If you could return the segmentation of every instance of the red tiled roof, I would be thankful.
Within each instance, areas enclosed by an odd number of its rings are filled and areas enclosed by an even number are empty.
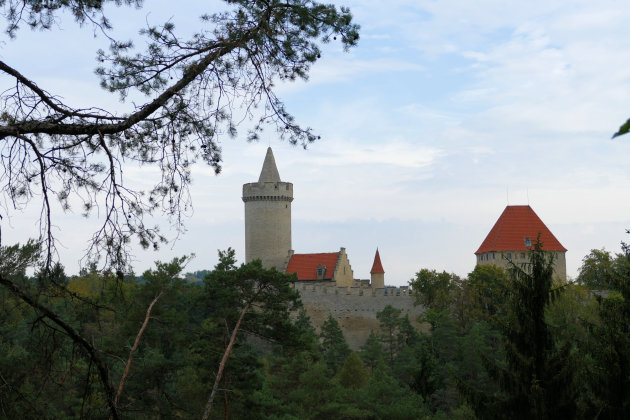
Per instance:
[[[317,280],[317,269],[320,264],[326,267],[326,271],[323,280],[332,280],[333,275],[339,255],[339,252],[334,252],[330,253],[297,254],[293,254],[287,267],[286,274],[297,273],[298,280]]]
[[[527,251],[530,247],[526,245],[526,238],[530,239],[532,246],[535,242],[540,232],[540,240],[543,245],[543,250],[550,251],[567,251],[555,237],[529,205],[519,205],[517,206],[507,206],[475,254],[479,254],[494,251]]]
[[[384,274],[385,272],[382,265],[378,249],[377,249],[375,254],[374,261],[372,268],[370,272],[372,274]]]

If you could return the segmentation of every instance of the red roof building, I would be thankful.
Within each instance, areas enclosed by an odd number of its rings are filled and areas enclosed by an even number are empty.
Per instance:
[[[509,262],[522,263],[530,261],[527,254],[539,237],[543,250],[554,253],[555,263],[554,271],[556,276],[566,279],[566,265],[565,254],[567,250],[551,232],[529,205],[507,206],[476,252],[478,264],[494,264],[506,268],[510,266]]]
[[[329,282],[335,281],[338,286],[353,286],[353,272],[346,254],[345,248],[341,248],[339,252],[302,254],[295,254],[291,255],[285,272],[289,274],[296,273],[298,281]]]

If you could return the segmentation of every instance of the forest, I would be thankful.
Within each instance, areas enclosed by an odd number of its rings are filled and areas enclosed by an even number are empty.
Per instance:
[[[49,271],[37,271],[43,255],[34,241],[20,246],[2,247],[0,256],[0,418],[140,418],[381,419],[591,418],[618,419],[630,417],[630,266],[628,248],[617,254],[595,249],[585,257],[576,280],[562,285],[552,279],[551,262],[538,243],[531,249],[529,262],[506,271],[493,265],[479,265],[465,278],[421,268],[409,282],[418,303],[426,308],[422,321],[427,328],[418,331],[400,311],[390,306],[377,314],[381,329],[373,331],[359,351],[351,351],[336,320],[330,316],[318,332],[313,328],[292,285],[294,276],[263,268],[258,260],[237,266],[233,250],[219,251],[219,264],[198,276],[183,273],[189,257],[178,258],[135,276],[87,269],[75,276],[67,276],[60,265]]]

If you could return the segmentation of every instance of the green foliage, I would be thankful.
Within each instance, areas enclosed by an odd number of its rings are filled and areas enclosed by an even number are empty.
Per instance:
[[[363,363],[359,357],[355,352],[351,352],[349,356],[345,359],[342,367],[337,376],[340,384],[345,388],[357,389],[362,387],[365,383],[367,381],[368,375]]]
[[[399,349],[399,338],[398,334],[400,329],[401,322],[400,315],[402,311],[388,304],[383,310],[377,313],[376,318],[380,322],[381,336],[381,340],[383,344],[385,353],[390,367],[392,366]]]
[[[593,360],[593,366],[588,373],[588,377],[586,382],[591,398],[587,403],[586,412],[606,419],[624,419],[630,417],[630,305],[625,297],[614,294],[606,298],[601,299],[599,305],[599,312],[602,324],[593,328],[591,340],[591,356]]]
[[[583,258],[576,281],[580,284],[584,285],[592,289],[600,290],[603,289],[609,289],[611,285],[613,276],[613,260],[609,252],[603,249],[599,250],[593,249],[588,255]]]
[[[380,363],[372,374],[364,387],[364,403],[370,412],[372,412],[379,419],[414,419],[421,418],[430,413],[424,404],[422,398],[418,395],[411,393],[394,378],[390,373],[388,368],[385,364]]]
[[[276,341],[282,339],[289,344],[298,339],[300,335],[294,334],[295,328],[290,321],[290,312],[299,309],[299,293],[291,286],[296,276],[282,273],[274,269],[264,269],[259,259],[237,267],[235,265],[234,250],[230,249],[223,251],[219,251],[219,261],[215,268],[204,280],[204,285],[208,307],[228,324],[233,326],[244,308],[249,305],[242,329],[255,333],[260,337]]]
[[[265,270],[256,262],[238,266],[232,249],[220,252],[219,262],[202,284],[187,282],[181,276],[187,257],[160,264],[142,274],[141,281],[86,269],[81,276],[66,278],[62,269],[28,277],[29,267],[39,262],[37,248],[31,245],[0,248],[5,261],[25,261],[14,268],[0,261],[2,286],[0,290],[0,411],[7,418],[70,418],[108,418],[107,393],[91,356],[62,329],[10,288],[11,283],[62,319],[103,354],[113,389],[121,378],[130,349],[145,318],[148,305],[159,296],[138,347],[116,411],[122,418],[200,418],[237,315],[250,302],[253,310],[246,315],[222,377],[211,418],[310,419],[419,419],[532,418],[585,418],[620,419],[629,417],[630,385],[630,271],[620,259],[610,279],[612,292],[596,297],[584,285],[565,285],[561,293],[552,289],[550,260],[536,249],[529,266],[515,267],[505,289],[501,290],[504,272],[490,266],[474,270],[457,290],[450,292],[455,303],[440,311],[428,309],[423,317],[430,329],[418,333],[407,316],[390,306],[377,314],[381,329],[372,332],[358,354],[349,350],[336,320],[329,318],[317,336],[290,283],[293,278],[273,270]]]
[[[462,280],[455,274],[450,274],[445,271],[439,273],[435,270],[421,269],[409,283],[416,298],[416,302],[436,311],[441,311],[447,308],[454,300],[454,292]]]
[[[506,272],[502,268],[495,265],[483,264],[478,264],[462,284],[463,288],[462,295],[459,304],[461,308],[461,318],[463,322],[485,321],[492,320],[505,314],[507,310],[506,305],[509,280]]]
[[[351,351],[343,335],[343,333],[336,319],[329,315],[326,321],[322,324],[320,333],[321,347],[324,360],[326,363],[328,368],[335,372],[344,364],[344,360],[350,355]]]
[[[12,270],[11,281],[21,283],[24,293],[39,294],[39,304],[45,306],[94,346],[100,354],[107,355],[105,362],[110,375],[108,385],[114,389],[121,378],[130,349],[145,318],[148,305],[158,296],[146,329],[139,342],[117,409],[119,415],[137,418],[199,418],[215,375],[215,371],[224,349],[226,325],[235,306],[239,305],[234,292],[250,293],[240,296],[256,300],[256,307],[247,323],[249,329],[292,344],[301,342],[288,337],[300,329],[292,326],[288,312],[296,302],[296,293],[287,285],[291,278],[277,272],[261,274],[268,283],[255,285],[234,275],[235,271],[248,278],[261,273],[257,264],[239,270],[229,265],[230,252],[226,252],[217,274],[208,283],[208,289],[220,280],[235,279],[235,283],[225,285],[224,294],[208,295],[205,286],[184,281],[179,277],[187,258],[178,258],[168,263],[156,263],[156,268],[143,273],[141,283],[131,279],[122,281],[112,273],[84,272],[83,276],[65,279],[62,272],[54,274],[57,278],[54,282],[25,277],[24,270]],[[0,405],[3,415],[21,419],[26,412],[37,418],[98,418],[109,417],[103,385],[97,374],[94,360],[63,331],[8,288],[0,288],[0,388]],[[242,339],[235,348],[221,383],[221,403],[215,414],[221,417],[226,414],[239,418],[247,416],[251,395],[262,386],[260,352]],[[32,262],[30,247],[0,248],[3,256],[18,254]],[[59,295],[64,291],[58,285],[68,285],[65,297]],[[3,276],[2,285],[11,284]]]
[[[598,296],[598,306],[599,322],[590,323],[590,333],[586,338],[581,358],[590,362],[583,370],[583,377],[587,390],[582,396],[580,406],[584,412],[586,417],[596,417],[604,419],[624,419],[630,417],[630,253],[628,247],[623,243],[624,254],[618,255],[618,263],[611,280],[611,287],[618,291],[610,293],[607,297]]]
[[[487,362],[490,376],[497,381],[500,393],[477,399],[471,398],[480,417],[496,417],[521,419],[542,419],[571,418],[575,412],[575,405],[568,346],[557,348],[545,319],[545,312],[549,304],[555,300],[559,291],[552,289],[553,259],[543,251],[541,244],[538,240],[530,254],[530,262],[522,266],[513,265],[510,271],[511,280],[509,299],[509,311],[502,323],[502,333],[505,340],[504,347],[506,359],[506,364]]]
[[[625,134],[629,132],[627,131],[630,131],[630,119],[629,119],[623,124],[622,124],[617,132],[613,134],[612,138],[614,138]]]
[[[40,248],[38,243],[34,240],[30,240],[24,245],[16,244],[12,246],[0,247],[0,275],[7,276],[12,276],[25,275],[25,274],[27,268],[36,266],[39,261],[40,255]]]
[[[366,341],[362,347],[361,346],[360,356],[363,361],[367,366],[372,373],[379,363],[383,358],[383,347],[380,338],[372,329]]]
[[[603,249],[601,250],[593,249],[588,255],[584,257],[576,280],[576,282],[594,290],[599,290],[618,289],[618,284],[620,280],[624,278],[625,274],[630,268],[630,263],[624,254],[617,253],[614,257],[607,251]]]

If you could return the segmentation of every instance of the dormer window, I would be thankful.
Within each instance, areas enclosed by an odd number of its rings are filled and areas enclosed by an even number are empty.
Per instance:
[[[529,247],[533,246],[532,245],[530,237],[525,237],[524,240],[525,246]]]
[[[317,280],[323,280],[326,274],[327,269],[326,265],[319,264],[317,268]]]

